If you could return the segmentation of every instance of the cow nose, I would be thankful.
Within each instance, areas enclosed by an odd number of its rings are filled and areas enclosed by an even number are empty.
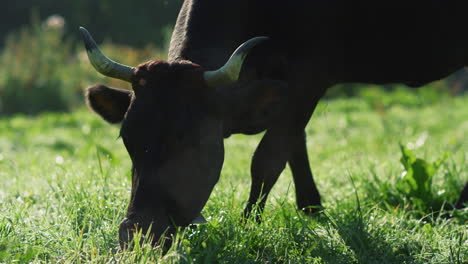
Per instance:
[[[133,241],[134,232],[139,228],[140,228],[139,224],[127,218],[124,218],[120,224],[119,231],[119,243],[121,248],[123,249],[127,248],[129,244]]]
[[[122,249],[128,249],[133,247],[133,242],[142,243],[147,240],[151,242],[154,246],[158,243],[162,235],[165,234],[162,246],[167,246],[171,244],[171,240],[170,236],[176,231],[167,224],[168,223],[155,222],[152,218],[140,216],[134,217],[128,217],[122,220],[119,227],[119,244]],[[138,241],[135,241],[135,234],[140,234],[141,236]]]

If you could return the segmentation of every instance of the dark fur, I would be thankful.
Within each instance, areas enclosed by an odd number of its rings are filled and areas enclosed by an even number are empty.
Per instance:
[[[287,163],[291,168],[295,184],[298,208],[310,213],[321,206],[321,199],[314,182],[308,160],[304,130],[319,100],[330,86],[343,82],[385,83],[401,83],[416,87],[442,78],[468,64],[468,40],[466,16],[468,1],[426,0],[403,1],[343,0],[316,1],[250,0],[227,1],[211,0],[185,0],[177,21],[169,49],[169,62],[155,61],[140,65],[132,83],[135,95],[123,121],[121,133],[133,163],[132,195],[126,219],[122,222],[120,232],[125,244],[127,231],[137,224],[146,229],[154,220],[153,232],[156,237],[173,224],[185,226],[200,212],[218,179],[223,161],[222,137],[235,133],[256,133],[266,130],[253,158],[251,167],[252,183],[249,199],[244,212],[247,216],[257,202],[261,211],[274,184]],[[254,36],[269,36],[271,40],[263,43],[252,49],[243,66],[239,82],[229,87],[207,87],[203,80],[203,71],[217,69],[225,63],[233,51],[243,42]],[[117,101],[118,107],[108,115],[90,92],[90,106],[107,120],[116,122],[128,106],[126,100]]]
[[[248,215],[253,204],[259,200],[262,209],[269,192],[287,162],[291,167],[296,185],[298,208],[321,205],[320,196],[316,188],[308,162],[303,130],[317,103],[328,87],[340,83],[358,82],[382,84],[401,83],[415,87],[440,79],[468,64],[468,34],[464,33],[468,25],[465,13],[468,9],[468,1],[423,0],[407,1],[336,0],[326,1],[293,1],[271,0],[242,1],[186,0],[179,15],[171,43],[169,54],[170,59],[179,58],[189,59],[207,68],[216,68],[223,64],[233,49],[242,42],[251,37],[261,35],[268,36],[273,40],[253,49],[243,67],[242,80],[274,79],[284,81],[288,87],[289,109],[282,109],[282,116],[269,128],[255,154],[252,164],[252,187],[248,204],[244,213]],[[245,120],[238,119],[235,132],[250,133]]]
[[[120,89],[110,88],[100,84],[96,84],[86,90],[86,94],[85,94],[87,105],[97,113],[105,120],[111,123],[117,123],[121,122],[124,116],[127,111],[130,104],[132,93],[131,91]]]

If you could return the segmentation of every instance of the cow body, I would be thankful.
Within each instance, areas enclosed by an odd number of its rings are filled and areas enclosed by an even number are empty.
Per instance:
[[[460,34],[467,25],[464,13],[468,7],[463,1],[444,1],[440,0],[424,1],[374,1],[364,0],[352,1],[336,0],[319,2],[315,1],[292,1],[266,0],[225,2],[192,0],[185,2],[180,13],[172,39],[169,54],[169,60],[181,58],[187,59],[199,64],[206,68],[218,68],[238,45],[247,39],[256,36],[270,36],[272,43],[265,44],[270,50],[265,47],[258,47],[256,52],[252,52],[248,57],[257,57],[246,63],[243,70],[263,71],[263,75],[255,78],[277,79],[279,75],[269,75],[264,73],[274,67],[284,68],[283,79],[289,80],[288,76],[297,74],[288,72],[300,67],[327,77],[331,84],[347,82],[384,83],[403,83],[413,86],[419,86],[444,77],[465,65],[468,59],[466,48],[468,41],[466,34]],[[312,87],[300,93],[306,94],[310,91],[315,92]],[[268,59],[275,54],[279,56]]]
[[[261,45],[251,52],[243,68],[241,82],[263,79],[283,80],[288,86],[287,99],[291,102],[275,122],[254,127],[240,117],[225,120],[224,134],[242,133],[251,134],[268,130],[255,154],[252,165],[252,188],[246,212],[247,216],[252,205],[258,201],[261,191],[265,194],[259,202],[261,209],[268,193],[288,160],[293,171],[299,208],[320,205],[320,196],[314,184],[308,162],[303,130],[318,101],[329,86],[340,83],[372,83],[377,84],[402,83],[412,87],[417,87],[445,77],[468,64],[468,34],[460,34],[468,25],[465,14],[468,9],[467,1],[372,1],[368,0],[348,1],[342,0],[320,1],[282,1],[278,0],[234,1],[185,0],[172,37],[169,54],[169,60],[187,59],[210,69],[218,68],[241,42],[254,36],[269,36],[272,40]]]
[[[235,133],[253,134],[266,131],[254,155],[251,166],[252,186],[244,215],[249,216],[253,205],[257,203],[261,212],[271,189],[288,162],[295,182],[298,207],[309,213],[321,205],[321,198],[314,182],[308,160],[304,129],[318,102],[328,88],[336,84],[354,82],[383,84],[400,83],[416,87],[442,78],[468,64],[468,36],[461,34],[468,24],[464,17],[468,7],[467,1],[428,0],[404,1],[339,0],[319,1],[242,0],[230,1],[208,0],[185,0],[180,12],[170,44],[168,62],[150,61],[135,68],[119,65],[102,57],[92,60],[99,52],[89,37],[85,36],[86,47],[92,63],[103,74],[131,82],[134,92],[123,91],[101,86],[90,87],[87,95],[89,105],[106,120],[113,123],[122,122],[121,136],[132,160],[132,195],[126,218],[120,226],[121,242],[131,241],[131,232],[136,226],[145,229],[152,225],[154,237],[159,237],[168,228],[187,225],[199,215],[219,177],[224,157],[223,138]],[[236,82],[222,82],[213,86],[212,72],[227,73],[219,70],[240,43],[257,36],[268,36],[270,40],[262,42],[249,51]],[[109,72],[109,64],[116,69]]]

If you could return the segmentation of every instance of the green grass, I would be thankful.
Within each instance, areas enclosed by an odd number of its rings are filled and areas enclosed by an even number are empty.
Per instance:
[[[393,103],[380,107],[361,99],[324,101],[319,106],[307,129],[311,165],[326,208],[324,213],[314,218],[307,217],[295,209],[294,187],[289,169],[283,173],[269,198],[262,223],[243,222],[240,216],[250,188],[249,166],[251,157],[261,137],[237,135],[225,140],[226,158],[221,178],[203,212],[209,222],[195,229],[180,233],[169,252],[163,256],[160,249],[153,249],[147,244],[130,251],[120,252],[117,238],[118,224],[124,216],[130,193],[130,161],[118,136],[118,128],[106,124],[86,109],[69,114],[44,114],[33,118],[21,116],[0,119],[0,263],[153,263],[468,263],[468,211],[431,213],[438,208],[413,208],[411,199],[403,195],[396,187],[404,169],[400,162],[400,143],[410,147],[417,157],[432,162],[450,153],[432,180],[431,191],[439,201],[454,202],[468,176],[468,96],[455,98],[443,98],[438,101],[414,107]]]

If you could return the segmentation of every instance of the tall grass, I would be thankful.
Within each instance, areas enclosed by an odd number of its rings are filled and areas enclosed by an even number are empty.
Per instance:
[[[85,109],[68,114],[49,113],[34,117],[16,116],[0,119],[0,263],[340,263],[465,263],[468,258],[468,233],[466,229],[468,210],[453,211],[448,209],[444,214],[433,214],[430,209],[415,206],[408,192],[398,190],[397,186],[403,171],[407,170],[401,163],[402,152],[398,143],[409,146],[416,157],[431,163],[437,161],[447,152],[452,153],[442,164],[433,176],[430,191],[435,198],[449,204],[455,201],[468,177],[468,149],[466,140],[468,104],[468,96],[462,96],[415,107],[393,104],[381,112],[374,111],[371,103],[359,98],[324,101],[320,103],[307,129],[309,157],[317,185],[323,197],[324,213],[311,218],[296,210],[294,188],[290,170],[286,169],[271,193],[261,223],[241,219],[242,211],[248,196],[250,184],[249,166],[252,154],[261,136],[235,135],[225,141],[226,153],[224,166],[221,177],[202,213],[209,223],[179,232],[169,252],[162,256],[162,250],[146,243],[132,251],[119,250],[117,231],[130,197],[130,160],[121,141],[117,138],[118,127],[109,125]]]

